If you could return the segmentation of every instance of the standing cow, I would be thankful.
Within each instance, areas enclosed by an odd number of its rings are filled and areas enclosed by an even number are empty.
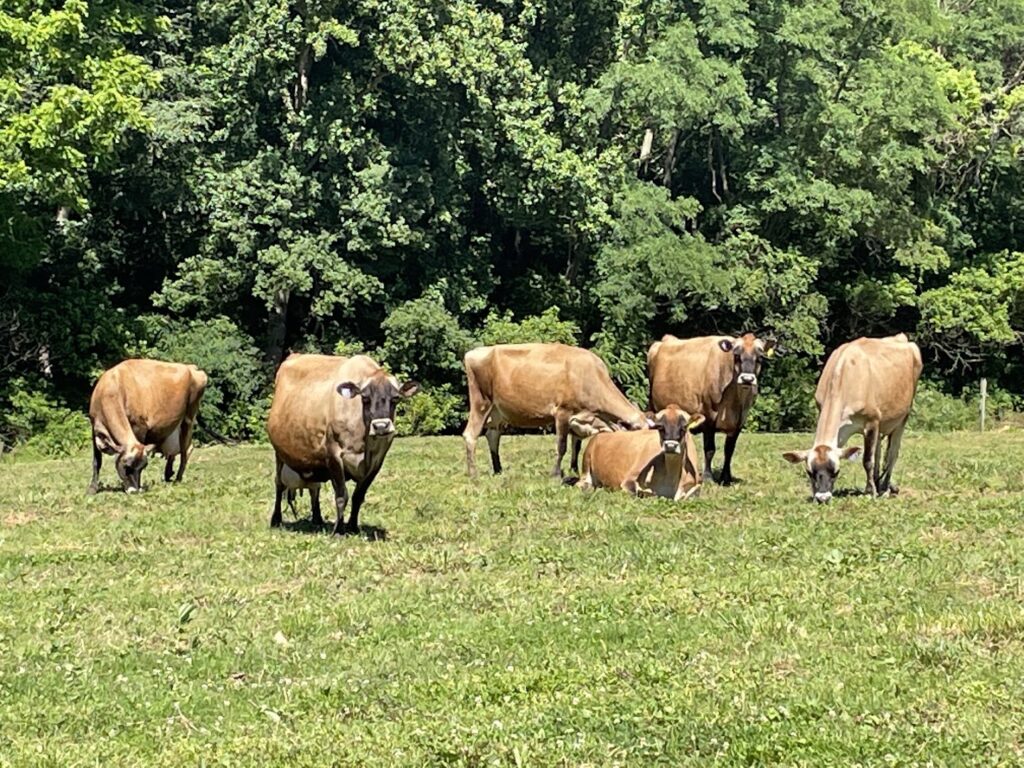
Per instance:
[[[189,457],[193,430],[202,396],[207,385],[207,375],[196,366],[143,359],[128,359],[106,371],[97,382],[91,395],[89,415],[92,428],[93,473],[88,492],[96,494],[103,453],[116,456],[115,467],[126,491],[130,493],[141,491],[141,471],[147,466],[149,454],[157,450],[167,459],[163,478],[169,482],[172,478],[174,457],[180,456],[176,479],[181,482]]]
[[[470,477],[476,477],[475,452],[477,439],[485,429],[495,475],[502,471],[499,448],[502,427],[538,428],[554,425],[557,437],[557,455],[552,475],[561,477],[563,460],[571,427],[576,436],[585,436],[614,424],[633,429],[642,428],[646,422],[644,414],[625,397],[612,381],[604,362],[591,351],[562,344],[531,343],[480,347],[467,353],[464,359],[469,391],[469,418],[463,435],[466,446],[467,468]],[[597,425],[586,426],[589,415],[597,416]]]
[[[840,459],[853,459],[859,449],[855,447],[843,448],[853,434],[864,434],[863,466],[867,477],[866,492],[873,496],[899,493],[891,477],[922,369],[920,349],[903,334],[886,338],[862,338],[843,344],[831,354],[820,377],[815,395],[819,416],[812,450],[785,452],[783,458],[792,463],[804,463],[814,500],[823,503],[831,500],[833,487],[840,470]],[[889,437],[884,469],[880,471],[881,445],[883,437]]]
[[[313,524],[323,525],[319,501],[320,484],[329,480],[335,493],[336,515],[334,534],[358,533],[358,515],[367,490],[380,470],[395,435],[394,415],[398,400],[413,395],[419,387],[415,382],[400,384],[367,356],[342,357],[294,353],[278,368],[267,430],[276,455],[275,500],[270,527],[280,527],[282,497],[285,492],[305,488],[310,490]],[[349,478],[355,482],[351,513],[347,525],[343,521],[348,498],[346,482]]]
[[[693,417],[673,404],[656,414],[647,430],[597,434],[588,444],[584,454],[584,468],[578,486],[585,490],[598,487],[619,488],[635,495],[651,495],[678,500],[693,498],[700,493],[701,478],[697,465],[697,454],[691,432],[699,428],[705,418],[701,415]]]
[[[720,478],[721,485],[729,485],[733,481],[731,463],[737,440],[757,395],[758,379],[764,357],[771,357],[774,351],[774,341],[758,339],[754,334],[748,333],[740,337],[710,336],[682,340],[668,334],[650,347],[647,357],[650,383],[650,409],[659,410],[673,403],[689,413],[703,415],[704,481],[713,481],[712,462],[715,451],[715,436],[717,432],[725,433],[725,456]]]

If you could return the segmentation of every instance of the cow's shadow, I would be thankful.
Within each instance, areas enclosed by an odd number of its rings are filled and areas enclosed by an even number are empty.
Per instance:
[[[114,485],[110,484],[99,484],[95,492],[90,493],[87,489],[86,496],[96,496],[102,494],[115,493],[119,493],[126,496],[141,495],[150,490],[151,486],[144,484],[138,492],[129,495],[122,485],[118,484]]]
[[[304,534],[319,534],[332,532],[334,527],[334,521],[325,519],[322,524],[315,524],[310,517],[295,520],[282,522],[282,528],[290,532]],[[358,536],[369,541],[378,542],[388,541],[388,533],[387,529],[377,526],[362,524],[359,529]]]

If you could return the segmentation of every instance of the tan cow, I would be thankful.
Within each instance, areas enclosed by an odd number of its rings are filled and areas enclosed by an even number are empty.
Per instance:
[[[115,467],[127,493],[141,491],[141,472],[148,463],[148,455],[157,450],[166,458],[164,481],[171,481],[174,458],[180,456],[176,482],[182,479],[190,454],[192,434],[202,396],[207,385],[207,375],[196,366],[143,359],[128,359],[106,371],[97,382],[91,396],[89,415],[92,427],[93,459],[93,476],[87,492],[96,494],[103,454],[116,455]]]
[[[713,481],[712,462],[715,451],[715,436],[717,432],[725,433],[725,457],[719,481],[724,485],[732,483],[731,463],[737,440],[757,395],[758,379],[763,359],[774,354],[774,341],[758,339],[754,334],[748,333],[740,337],[712,336],[683,339],[668,334],[650,346],[647,357],[650,386],[650,409],[659,410],[674,402],[690,414],[702,414],[706,419],[703,427],[704,459],[703,480]]]
[[[320,485],[329,479],[334,490],[336,510],[335,534],[359,532],[358,514],[368,488],[380,470],[395,435],[394,414],[398,400],[414,394],[419,387],[414,381],[401,385],[367,356],[342,357],[307,354],[291,354],[278,369],[267,429],[276,456],[275,503],[270,522],[271,527],[281,526],[281,499],[285,492],[306,488],[310,490],[313,524],[319,526],[323,524],[319,502]],[[343,519],[348,498],[346,481],[355,481],[351,514],[346,526]]]
[[[561,344],[530,343],[480,347],[467,353],[464,359],[469,391],[469,417],[463,436],[465,441],[468,474],[476,477],[475,454],[477,438],[486,430],[494,473],[502,472],[499,451],[501,431],[503,427],[536,428],[554,425],[557,437],[557,456],[552,475],[559,477],[572,422],[580,435],[587,432],[584,412],[590,412],[608,425],[617,424],[635,429],[642,428],[646,421],[643,413],[622,394],[612,381],[604,362],[591,351]]]
[[[600,434],[590,440],[584,453],[584,470],[578,486],[584,490],[597,487],[620,488],[636,495],[651,495],[678,500],[695,497],[700,491],[701,477],[697,464],[697,454],[691,431],[698,429],[705,420],[702,414],[693,417],[673,404],[657,413],[649,430]]]
[[[843,448],[850,437],[859,433],[865,435],[863,464],[867,478],[866,492],[872,495],[898,493],[898,487],[892,482],[891,477],[922,369],[920,349],[903,334],[885,338],[862,338],[843,344],[831,354],[820,377],[815,394],[819,415],[813,447],[808,451],[792,451],[782,454],[790,463],[804,463],[814,499],[820,503],[832,499],[832,490],[840,469],[840,458],[852,459],[860,449],[856,447]],[[882,437],[889,437],[884,470],[879,470]]]

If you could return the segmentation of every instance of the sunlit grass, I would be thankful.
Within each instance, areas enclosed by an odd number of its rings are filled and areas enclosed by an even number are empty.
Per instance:
[[[1024,759],[1024,433],[908,436],[896,474],[904,493],[880,502],[850,494],[825,507],[811,505],[804,477],[780,458],[781,450],[809,447],[807,436],[743,435],[735,464],[738,486],[706,488],[700,500],[686,505],[562,487],[547,478],[554,448],[552,437],[511,437],[502,443],[507,474],[491,477],[481,442],[479,482],[464,478],[462,442],[457,437],[398,440],[368,497],[361,520],[383,541],[268,529],[273,459],[267,446],[197,448],[183,485],[165,486],[157,462],[143,475],[150,488],[137,498],[113,491],[86,498],[89,459],[0,464],[0,765],[436,765],[923,764],[1016,764]],[[853,462],[841,474],[840,488],[861,489],[864,472]]]

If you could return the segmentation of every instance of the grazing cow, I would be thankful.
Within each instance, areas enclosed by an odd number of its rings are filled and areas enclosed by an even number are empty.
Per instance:
[[[808,451],[792,451],[782,454],[790,463],[804,463],[814,500],[822,503],[831,500],[833,487],[840,470],[840,459],[852,459],[859,449],[855,447],[843,448],[852,434],[864,434],[863,464],[867,478],[866,493],[873,495],[899,492],[891,477],[922,369],[920,349],[903,334],[885,338],[862,338],[843,344],[831,354],[820,377],[815,396],[819,413],[813,448]],[[880,471],[882,437],[889,437],[884,469]]]
[[[703,429],[704,459],[703,477],[705,481],[713,481],[712,462],[715,451],[715,436],[717,432],[725,433],[725,457],[719,481],[724,485],[732,484],[731,462],[738,437],[757,395],[758,379],[763,359],[774,354],[774,341],[758,339],[754,334],[748,333],[739,337],[713,336],[682,339],[667,335],[650,346],[647,357],[650,386],[650,409],[659,410],[673,402],[690,414],[702,414],[705,418]]]
[[[466,444],[467,467],[470,477],[476,477],[475,452],[477,439],[485,430],[495,474],[502,472],[499,451],[502,427],[538,428],[554,424],[557,437],[557,456],[552,475],[562,477],[561,468],[571,424],[583,435],[591,429],[584,424],[588,411],[607,425],[618,424],[633,429],[642,428],[646,422],[643,413],[622,394],[612,381],[604,362],[591,351],[561,344],[531,343],[480,347],[468,352],[464,359],[469,391],[469,417],[463,436]]]
[[[368,488],[380,470],[395,435],[394,414],[398,400],[414,394],[419,386],[413,381],[400,386],[396,379],[383,371],[371,358],[361,355],[350,358],[310,354],[292,354],[281,365],[276,375],[273,399],[266,429],[276,454],[275,501],[270,523],[271,527],[280,527],[282,497],[287,491],[290,504],[294,497],[291,492],[304,488],[310,489],[313,524],[323,525],[319,501],[320,484],[329,480],[334,490],[336,510],[335,534],[359,532],[358,514]],[[355,480],[351,514],[345,526],[344,514],[348,499],[346,481]]]
[[[147,466],[149,454],[158,450],[166,459],[164,478],[168,483],[172,479],[174,457],[181,456],[175,481],[181,481],[189,458],[193,430],[202,396],[207,385],[207,375],[196,366],[143,359],[128,359],[104,372],[97,382],[91,396],[89,415],[92,428],[93,458],[93,476],[87,492],[96,494],[103,454],[116,455],[115,467],[126,491],[130,493],[141,491],[141,471]]]
[[[705,419],[703,415],[691,416],[673,403],[655,415],[651,429],[632,432],[620,432],[596,435],[588,444],[584,453],[584,470],[578,487],[584,489],[601,487],[620,488],[635,495],[654,495],[675,500],[690,498],[699,494],[701,478],[697,465],[697,454],[691,431],[698,429]]]

